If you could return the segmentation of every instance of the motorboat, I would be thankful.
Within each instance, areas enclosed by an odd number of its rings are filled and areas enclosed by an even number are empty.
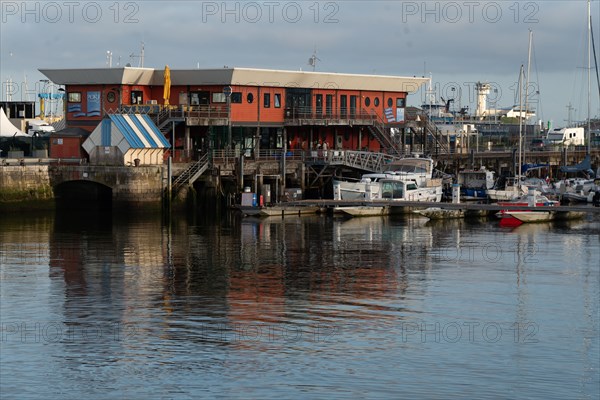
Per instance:
[[[380,216],[390,215],[391,211],[391,206],[354,206],[340,207],[336,207],[335,212],[342,212],[349,215],[353,217]]]
[[[488,196],[488,191],[494,187],[494,172],[489,170],[482,166],[479,170],[464,170],[459,172],[457,176],[457,182],[460,186],[460,192],[461,200],[486,200]]]
[[[383,200],[410,201],[429,201],[440,202],[442,197],[442,179],[433,178],[433,161],[430,157],[413,156],[404,158],[389,164],[384,172],[364,174],[358,182],[347,180],[333,180],[333,186],[334,198],[338,200],[361,201]]]

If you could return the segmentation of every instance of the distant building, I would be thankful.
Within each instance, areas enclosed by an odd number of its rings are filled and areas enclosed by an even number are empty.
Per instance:
[[[208,150],[231,148],[245,154],[253,154],[263,149],[293,149],[312,150],[325,143],[331,149],[368,149],[374,151],[395,151],[396,144],[391,134],[391,128],[401,128],[404,124],[407,95],[415,92],[426,82],[427,78],[235,68],[196,70],[171,70],[168,101],[165,105],[165,75],[162,69],[124,67],[95,69],[40,69],[42,73],[56,84],[66,85],[66,127],[79,127],[92,132],[105,115],[115,113],[147,113],[168,140],[174,145],[174,157],[176,161],[187,161]]]

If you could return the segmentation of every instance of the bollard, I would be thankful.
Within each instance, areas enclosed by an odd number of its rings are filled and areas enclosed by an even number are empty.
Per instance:
[[[457,204],[461,203],[460,202],[460,184],[452,184],[452,203]]]
[[[527,195],[528,202],[528,206],[530,207],[534,207],[536,206],[535,195],[535,188],[531,187],[530,187],[528,189],[528,197]]]

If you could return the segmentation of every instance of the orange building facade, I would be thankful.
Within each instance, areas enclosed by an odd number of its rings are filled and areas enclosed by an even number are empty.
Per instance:
[[[169,98],[165,100],[165,74],[163,69],[137,68],[124,68],[39,70],[56,84],[65,85],[66,97],[65,111],[67,127],[79,127],[91,132],[106,113],[127,112],[148,113],[175,148],[175,161],[188,161],[209,150],[232,149],[249,154],[270,149],[302,150],[307,151],[319,148],[379,151],[391,151],[394,144],[390,137],[391,128],[403,128],[407,96],[416,91],[426,82],[426,78],[235,68],[200,70],[169,70]]]

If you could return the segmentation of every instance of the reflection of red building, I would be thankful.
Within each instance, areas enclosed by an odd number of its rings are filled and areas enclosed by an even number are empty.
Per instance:
[[[235,68],[200,70],[171,70],[170,106],[164,107],[164,71],[147,68],[126,68],[40,70],[55,83],[64,85],[67,93],[66,117],[67,127],[80,127],[90,131],[99,123],[105,113],[132,110],[149,113],[166,136],[175,143],[176,150],[187,157],[209,148],[225,148],[230,145],[240,150],[249,149],[282,148],[310,150],[326,143],[329,149],[371,150],[376,151],[391,146],[389,128],[402,127],[407,94],[415,92],[427,80],[423,78]]]

